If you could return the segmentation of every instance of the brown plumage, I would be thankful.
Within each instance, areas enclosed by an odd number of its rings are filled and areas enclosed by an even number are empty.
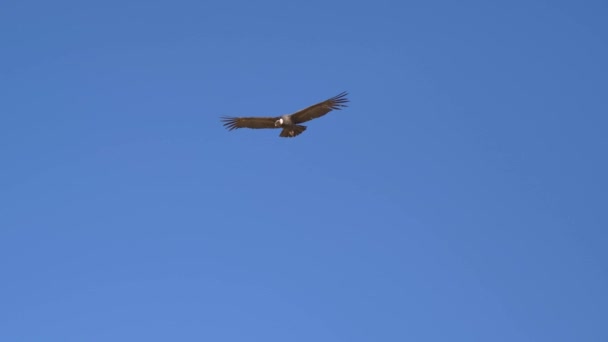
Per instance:
[[[323,116],[333,110],[339,110],[347,106],[346,103],[350,101],[346,97],[347,93],[344,92],[336,96],[308,107],[289,115],[285,115],[277,117],[221,117],[223,124],[228,130],[232,130],[240,128],[250,128],[255,129],[270,128],[268,129],[283,128],[279,137],[294,137],[300,134],[306,130],[306,126],[298,124]]]

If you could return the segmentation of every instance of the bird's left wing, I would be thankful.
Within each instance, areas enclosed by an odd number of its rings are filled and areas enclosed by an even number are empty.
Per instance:
[[[226,128],[230,130],[241,128],[251,128],[255,129],[268,128],[277,128],[274,124],[278,118],[270,117],[222,117],[221,120]]]
[[[309,107],[292,114],[292,119],[294,123],[300,123],[308,121],[322,116],[328,113],[333,110],[339,110],[344,107],[347,107],[346,103],[350,101],[345,97],[348,95],[347,92],[342,92],[336,96],[322,102],[313,105]]]

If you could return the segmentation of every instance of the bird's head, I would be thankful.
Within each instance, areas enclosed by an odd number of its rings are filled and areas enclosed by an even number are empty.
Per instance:
[[[284,122],[283,118],[281,118],[275,121],[275,127],[280,127],[283,123]]]

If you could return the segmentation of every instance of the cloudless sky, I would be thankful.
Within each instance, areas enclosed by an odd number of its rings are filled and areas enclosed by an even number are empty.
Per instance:
[[[604,1],[161,1],[5,1],[0,6],[0,341],[347,341],[608,341],[608,103],[608,4]],[[349,91],[349,107],[308,123],[308,130],[294,139],[278,138],[279,130],[225,130],[219,116],[274,116],[290,113],[343,92]]]

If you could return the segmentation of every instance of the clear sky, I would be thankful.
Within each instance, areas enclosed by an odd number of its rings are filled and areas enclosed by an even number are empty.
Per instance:
[[[608,4],[604,1],[121,1],[1,1],[0,7],[0,341],[307,341],[509,341],[608,341],[608,62]],[[219,116],[275,116],[292,112],[347,90],[351,106],[308,123],[308,130],[295,139],[278,138],[279,130],[224,130]]]

